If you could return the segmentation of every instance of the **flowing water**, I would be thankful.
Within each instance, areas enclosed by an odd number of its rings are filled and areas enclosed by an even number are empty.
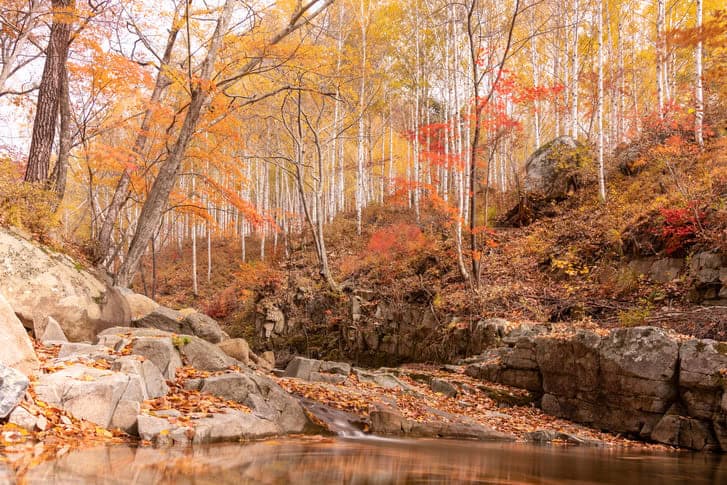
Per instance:
[[[207,485],[246,484],[335,484],[502,483],[513,484],[536,483],[548,484],[577,483],[646,484],[727,484],[727,456],[692,453],[658,453],[600,448],[509,444],[492,444],[459,441],[322,438],[301,438],[243,444],[228,444],[189,448],[156,449],[121,446],[76,451],[32,469],[26,476],[24,484],[191,484]]]

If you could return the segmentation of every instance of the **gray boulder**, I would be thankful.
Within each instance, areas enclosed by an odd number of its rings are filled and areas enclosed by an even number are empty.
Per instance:
[[[105,428],[123,424],[125,432],[133,432],[136,424],[128,420],[128,401],[139,403],[146,398],[142,379],[138,376],[106,371],[77,364],[60,370],[54,373],[41,375],[34,387],[38,399],[68,412],[77,418],[89,420]]]
[[[134,321],[133,326],[139,328],[147,328],[156,329],[171,333],[193,335],[191,328],[187,323],[183,314],[175,310],[163,306],[159,306],[141,318]]]
[[[132,353],[144,357],[156,365],[165,379],[172,380],[176,379],[176,370],[182,366],[182,361],[175,347],[171,337],[137,337],[133,339],[132,348]]]
[[[141,378],[144,385],[145,395],[145,399],[154,399],[166,395],[169,390],[164,378],[159,368],[149,360],[139,356],[129,355],[131,356],[122,356],[115,360],[111,367],[113,371],[120,372],[131,375],[137,375]]]
[[[561,136],[537,149],[526,162],[525,191],[532,194],[538,194],[551,199],[561,199],[566,197],[581,186],[582,182],[584,169],[592,162],[593,156],[587,148],[579,142],[568,136]]]
[[[195,311],[195,312],[188,314],[184,319],[192,334],[205,340],[212,343],[217,344],[230,338],[220,327],[217,321],[206,315]]]
[[[719,449],[718,444],[709,424],[699,420],[683,416],[666,414],[661,419],[654,428],[650,436],[652,440],[669,445],[681,447],[699,451],[707,451]]]
[[[190,379],[185,383],[186,388],[215,395],[227,400],[235,401],[244,404],[252,409],[255,416],[274,424],[277,430],[274,434],[300,433],[305,429],[309,422],[298,400],[292,397],[273,381],[266,377],[258,375],[252,372],[233,372],[202,379]]]
[[[130,317],[132,322],[142,319],[150,314],[160,306],[158,303],[144,295],[136,293],[126,288],[118,288],[130,309]]]
[[[29,379],[21,372],[13,368],[0,364],[0,419],[7,417],[16,407],[22,400],[29,385]]]
[[[459,393],[457,389],[454,385],[447,381],[442,379],[435,378],[431,380],[430,386],[431,390],[437,393],[439,393],[452,398],[456,397]]]
[[[285,370],[283,377],[291,377],[311,381],[333,383],[335,384],[344,382],[351,371],[351,367],[348,363],[325,361],[310,359],[298,356],[291,360]]]
[[[229,356],[219,347],[209,342],[198,337],[184,335],[176,339],[178,350],[185,363],[199,370],[212,371],[217,371],[226,369],[232,366],[240,365],[240,362]]]

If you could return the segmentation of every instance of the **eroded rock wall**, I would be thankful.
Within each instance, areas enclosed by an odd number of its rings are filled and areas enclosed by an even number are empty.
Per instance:
[[[487,351],[478,362],[471,363],[466,371],[469,375],[542,393],[541,406],[546,413],[605,430],[698,450],[727,450],[727,343],[710,340],[693,339],[654,327],[619,328],[608,332],[580,330],[563,334],[527,332],[497,348]]]

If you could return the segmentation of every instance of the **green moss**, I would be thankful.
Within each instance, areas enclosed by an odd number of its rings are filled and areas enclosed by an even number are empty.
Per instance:
[[[714,347],[719,354],[727,356],[727,343],[721,342],[717,342]]]
[[[191,338],[188,336],[183,336],[176,335],[172,337],[172,342],[174,346],[178,349],[180,349],[187,345],[187,344],[191,343]]]

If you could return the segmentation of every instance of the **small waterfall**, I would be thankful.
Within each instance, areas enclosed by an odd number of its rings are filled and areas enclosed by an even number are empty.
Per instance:
[[[330,432],[342,437],[349,438],[361,438],[371,436],[366,434],[363,430],[366,423],[362,421],[360,417],[350,413],[332,408],[303,397],[300,401],[305,410],[316,418],[326,426]]]

